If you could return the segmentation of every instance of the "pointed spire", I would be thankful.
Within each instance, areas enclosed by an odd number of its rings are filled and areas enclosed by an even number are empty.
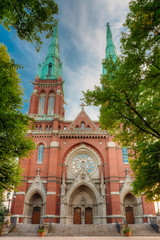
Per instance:
[[[113,59],[115,62],[116,60],[117,54],[115,46],[113,42],[112,34],[110,29],[110,25],[111,24],[107,23],[107,33],[106,38],[107,42],[106,49],[106,59],[108,59],[111,55]]]
[[[54,29],[52,38],[48,51],[48,53],[42,66],[41,75],[41,79],[57,79],[57,78],[60,74],[62,77],[62,63],[60,62],[59,53],[58,33],[58,26],[56,25]]]
[[[106,36],[106,50],[105,59],[109,59],[110,55],[112,57],[113,61],[116,61],[117,55],[116,49],[114,44],[113,41],[112,35],[110,27],[110,25],[108,22],[106,26],[107,27]],[[102,68],[103,75],[106,74],[106,70],[104,66],[104,64],[102,65],[103,69]]]
[[[52,56],[57,57],[55,58],[59,59],[59,51],[58,36],[58,29],[57,24],[54,29],[52,38],[48,51],[48,53],[46,58]]]

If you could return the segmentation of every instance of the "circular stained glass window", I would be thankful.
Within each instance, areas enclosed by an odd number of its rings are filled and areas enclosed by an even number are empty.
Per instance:
[[[80,169],[84,169],[89,173],[90,173],[94,170],[95,166],[95,163],[93,159],[89,155],[85,154],[80,154],[75,157],[74,158],[71,163],[71,169],[76,173],[78,173],[82,170]]]

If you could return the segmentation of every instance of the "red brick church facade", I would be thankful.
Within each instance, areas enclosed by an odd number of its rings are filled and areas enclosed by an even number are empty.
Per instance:
[[[12,216],[18,217],[20,223],[39,223],[41,218],[47,218],[52,217],[56,223],[73,224],[102,224],[115,222],[115,218],[122,222],[122,217],[126,218],[129,223],[144,223],[148,217],[155,215],[155,209],[153,203],[146,204],[144,196],[140,197],[135,197],[132,193],[132,179],[127,154],[127,149],[123,148],[113,141],[113,138],[106,131],[101,129],[98,121],[92,121],[85,111],[83,106],[78,116],[72,121],[65,121],[64,99],[62,71],[62,64],[59,57],[58,35],[57,28],[55,28],[52,40],[45,60],[42,66],[39,65],[38,73],[33,84],[34,88],[31,96],[29,112],[29,116],[33,118],[35,127],[29,133],[33,138],[36,145],[35,151],[21,163],[24,170],[23,177],[23,183],[15,194],[14,201],[12,204]],[[108,42],[112,40],[109,25],[107,26]]]

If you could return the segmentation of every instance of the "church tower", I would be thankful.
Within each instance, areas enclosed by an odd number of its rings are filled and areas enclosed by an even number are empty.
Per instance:
[[[34,120],[38,122],[43,130],[47,130],[49,126],[54,129],[58,129],[58,122],[64,119],[64,106],[63,108],[64,100],[63,86],[62,73],[62,63],[60,60],[59,54],[58,33],[58,27],[56,26],[54,30],[50,46],[49,47],[47,55],[42,65],[38,63],[38,70],[34,83],[33,81],[34,89],[31,98],[29,110],[29,116],[34,118]]]

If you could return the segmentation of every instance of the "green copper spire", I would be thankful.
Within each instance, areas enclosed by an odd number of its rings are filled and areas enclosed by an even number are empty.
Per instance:
[[[59,75],[59,73],[62,77],[62,63],[60,62],[59,53],[58,35],[58,29],[57,24],[54,29],[54,30],[50,46],[49,45],[48,53],[42,66],[41,75],[41,79],[57,79],[57,78]]]
[[[116,49],[114,44],[113,41],[112,34],[111,32],[109,23],[107,23],[106,27],[107,25],[106,39],[107,43],[106,44],[106,52],[105,59],[109,59],[110,55],[112,57],[113,61],[116,61],[117,55]],[[103,65],[103,75],[106,74],[106,69],[104,67],[104,63]]]

